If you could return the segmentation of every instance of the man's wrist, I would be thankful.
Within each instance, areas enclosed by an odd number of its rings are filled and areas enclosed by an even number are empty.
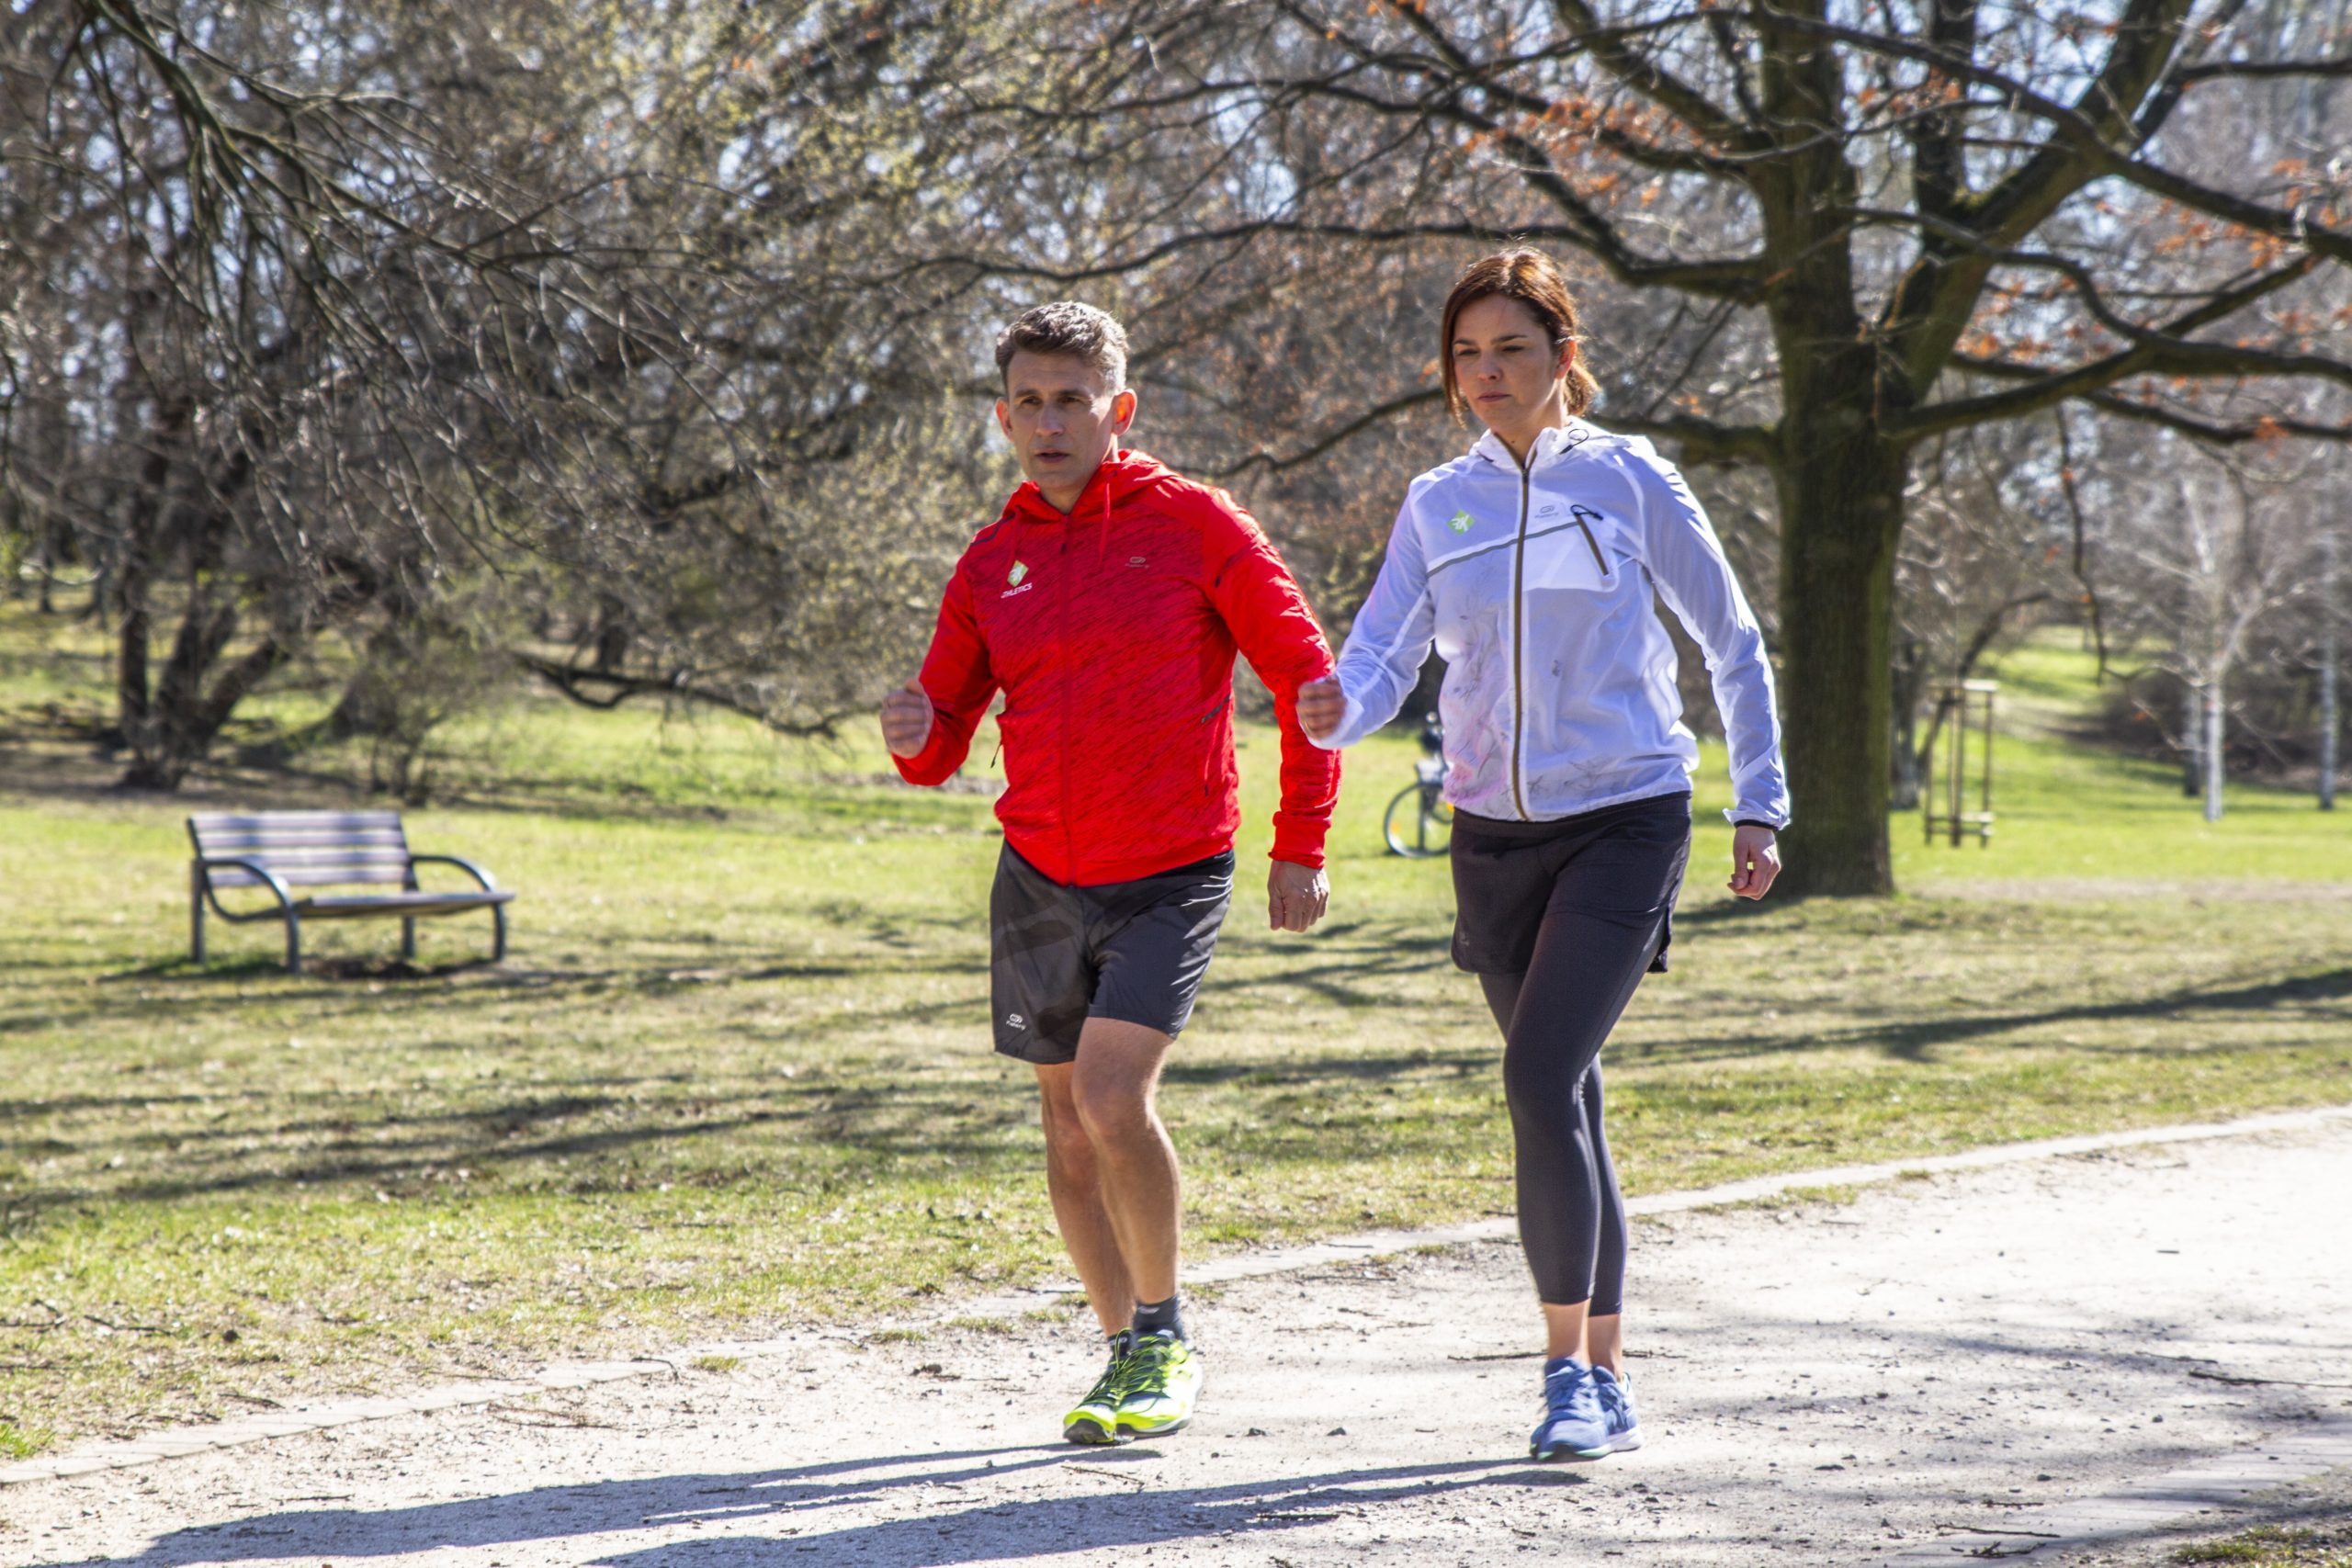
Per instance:
[[[1761,819],[1749,818],[1734,818],[1734,827],[1749,827],[1761,829],[1777,834],[1786,829],[1787,824],[1778,824]]]

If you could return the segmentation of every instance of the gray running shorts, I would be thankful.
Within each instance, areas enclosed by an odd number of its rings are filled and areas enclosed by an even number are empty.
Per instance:
[[[992,1030],[997,1052],[1035,1064],[1065,1064],[1075,1060],[1082,1024],[1091,1016],[1136,1023],[1173,1037],[1189,1019],[1231,898],[1235,861],[1231,851],[1136,880],[1096,886],[1063,886],[1040,873],[1008,844],[1003,848],[990,896]]]

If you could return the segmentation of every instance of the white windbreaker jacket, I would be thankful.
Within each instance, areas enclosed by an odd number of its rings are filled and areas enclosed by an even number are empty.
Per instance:
[[[1459,809],[1495,819],[1545,820],[1688,789],[1700,750],[1681,717],[1674,649],[1652,605],[1654,589],[1703,649],[1728,740],[1736,802],[1725,817],[1784,828],[1791,816],[1770,672],[1758,627],[1706,515],[1677,469],[1643,437],[1618,435],[1579,420],[1541,433],[1523,468],[1490,431],[1467,454],[1414,479],[1395,525],[1385,560],[1337,662],[1347,707],[1340,729],[1318,744],[1332,750],[1354,743],[1396,716],[1433,643],[1448,666],[1439,699],[1447,766],[1443,794]]]

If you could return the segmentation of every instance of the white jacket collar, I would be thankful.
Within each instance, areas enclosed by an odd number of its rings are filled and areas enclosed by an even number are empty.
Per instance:
[[[1532,470],[1543,468],[1599,434],[1599,428],[1573,415],[1566,426],[1550,427],[1539,432],[1529,455],[1528,468]],[[1521,466],[1503,441],[1491,430],[1485,432],[1472,448],[1474,454],[1514,474]]]

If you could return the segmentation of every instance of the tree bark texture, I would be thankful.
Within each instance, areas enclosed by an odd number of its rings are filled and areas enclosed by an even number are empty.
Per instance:
[[[1892,738],[1892,634],[1894,567],[1905,462],[1899,450],[1849,419],[1829,420],[1816,439],[1845,449],[1840,460],[1789,462],[1779,471],[1783,523],[1781,573],[1782,706],[1794,819],[1787,837],[1785,883],[1797,895],[1857,896],[1893,890],[1888,818]],[[1791,430],[1801,433],[1815,422],[1792,418]]]

